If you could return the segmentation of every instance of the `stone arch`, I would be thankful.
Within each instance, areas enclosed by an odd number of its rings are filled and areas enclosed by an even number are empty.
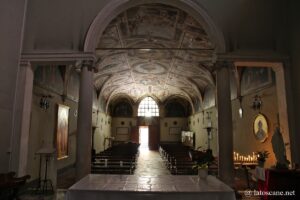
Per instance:
[[[173,95],[166,99],[163,104],[164,105],[164,109],[165,117],[187,117],[191,115],[192,113],[192,107],[189,101],[185,98],[181,97],[177,95]],[[173,108],[178,108],[179,110],[179,112],[172,112],[176,109]]]
[[[172,0],[147,0],[143,1],[137,0],[131,0],[127,1],[123,0],[111,0],[98,14],[95,18],[88,30],[85,40],[84,47],[84,52],[94,52],[99,41],[100,37],[105,29],[112,19],[122,12],[132,7],[144,4],[156,3],[163,4],[176,7],[188,13],[203,26],[211,41],[213,41],[216,46],[216,53],[224,53],[226,50],[225,40],[222,32],[204,8],[193,0],[180,0],[176,1]]]
[[[119,93],[121,94],[116,94],[110,97],[109,102],[108,100],[105,108],[105,113],[108,114],[109,114],[109,108],[110,104],[116,101],[120,98],[122,99],[126,99],[128,103],[129,103],[131,107],[133,107],[135,103],[133,100],[128,94],[124,93]]]

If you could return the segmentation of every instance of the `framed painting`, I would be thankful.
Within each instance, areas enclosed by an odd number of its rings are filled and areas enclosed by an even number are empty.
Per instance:
[[[268,133],[269,129],[267,119],[263,114],[259,114],[255,117],[253,125],[253,132],[255,136],[256,139],[261,142],[265,142],[268,137]]]
[[[69,129],[68,131],[69,109],[71,109],[67,106],[60,104],[58,104],[57,119],[57,124],[56,139],[57,157],[58,160],[63,159],[68,157],[68,135]]]

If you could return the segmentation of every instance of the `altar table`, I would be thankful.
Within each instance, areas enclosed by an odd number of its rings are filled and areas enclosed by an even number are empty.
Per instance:
[[[198,176],[174,176],[170,175],[152,176],[146,176],[142,177],[131,175],[110,175],[90,174],[83,178],[68,189],[66,198],[69,200],[82,200],[80,199],[99,200],[120,200],[118,199],[127,200],[200,200],[235,200],[235,193],[230,187],[213,176],[208,176],[206,180],[198,180]]]

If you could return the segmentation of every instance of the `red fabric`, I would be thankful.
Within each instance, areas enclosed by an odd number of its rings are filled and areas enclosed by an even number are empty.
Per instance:
[[[268,191],[269,175],[269,170],[265,170],[265,181],[261,180],[258,180],[258,191]],[[263,196],[262,199],[267,200],[268,198],[268,196]]]

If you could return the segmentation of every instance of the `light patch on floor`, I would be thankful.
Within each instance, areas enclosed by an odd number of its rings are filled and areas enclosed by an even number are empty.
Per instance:
[[[167,169],[158,151],[153,151],[146,149],[141,148],[139,151],[139,158],[138,156],[136,171],[135,169],[134,175],[143,176],[151,176],[166,175],[170,175],[170,173]]]

